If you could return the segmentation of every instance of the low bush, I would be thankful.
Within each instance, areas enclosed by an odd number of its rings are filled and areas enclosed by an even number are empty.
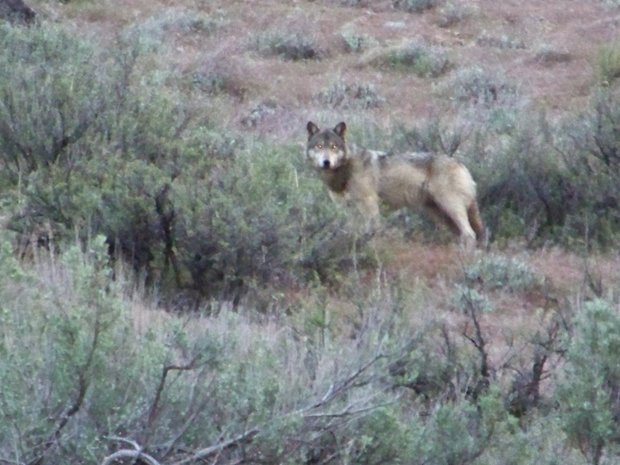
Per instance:
[[[483,107],[488,107],[500,105],[513,104],[518,96],[516,85],[500,73],[491,72],[477,67],[459,69],[453,73],[443,82],[437,86],[437,90],[440,95],[444,96],[460,105],[479,105]]]
[[[99,62],[104,70],[110,65],[110,58],[89,40],[76,40],[73,35],[59,27],[53,26],[25,30],[0,23],[0,142],[3,167],[15,182],[18,173],[25,174],[56,163],[60,158],[68,158],[67,149],[81,140],[96,124],[98,116],[106,106],[106,96],[113,94],[112,83],[105,79],[106,75],[93,66],[83,65],[90,62]]]
[[[318,44],[312,37],[304,33],[290,33],[288,34],[280,32],[266,32],[256,37],[254,48],[260,53],[265,56],[276,56],[286,60],[294,61],[319,59],[323,53]]]
[[[419,13],[432,8],[439,4],[439,0],[394,0],[393,3],[394,8],[408,12],[413,13]]]
[[[437,77],[446,73],[450,66],[450,62],[445,51],[436,47],[431,47],[425,44],[416,42],[410,42],[389,50],[385,57],[385,64],[392,69],[405,72],[409,71],[420,77]]]
[[[349,84],[339,79],[328,88],[317,96],[317,100],[322,104],[328,105],[334,108],[351,109],[369,109],[381,107],[385,100],[377,92],[372,85],[357,84]]]
[[[411,73],[422,78],[431,78],[440,76],[446,73],[451,67],[451,63],[446,53],[442,48],[430,46],[423,42],[415,41],[411,41],[400,44],[387,47],[376,47],[371,49],[360,58],[360,66],[368,65],[383,69],[388,69],[405,73]]]
[[[362,34],[349,30],[344,30],[340,35],[344,43],[345,47],[348,52],[355,53],[360,53],[365,51],[377,45],[377,41],[372,37],[366,34]]]
[[[618,450],[617,446],[620,415],[620,372],[617,362],[617,355],[620,350],[620,320],[616,305],[603,300],[596,300],[582,304],[575,315],[573,332],[568,345],[566,363],[559,376],[558,391],[559,407],[562,413],[563,427],[569,437],[575,442],[587,461],[592,464],[613,463],[617,458]]]
[[[514,257],[507,257],[503,255],[492,254],[485,256],[466,266],[464,270],[465,280],[471,283],[475,283],[485,290],[493,290],[500,289],[516,293],[530,291],[539,288],[543,285],[543,278],[537,273],[526,262]]]
[[[524,49],[527,47],[522,40],[517,38],[511,37],[506,35],[496,36],[491,36],[487,34],[483,34],[478,38],[476,42],[478,46],[484,47],[488,47],[502,49]]]
[[[440,8],[438,12],[439,14],[438,25],[441,27],[448,28],[464,21],[472,15],[470,8],[461,3],[448,2]]]
[[[193,283],[200,289],[223,287],[226,292],[253,284],[281,283],[294,284],[297,278],[317,275],[322,279],[337,275],[338,270],[351,264],[351,252],[356,241],[353,229],[346,227],[346,217],[343,212],[332,208],[319,181],[306,171],[305,161],[297,149],[286,147],[276,150],[259,146],[246,153],[238,154],[231,164],[222,167],[198,185],[187,180],[178,180],[173,189],[171,200],[176,212],[175,229],[175,247],[180,261],[191,274]],[[363,240],[358,245],[363,256]]]

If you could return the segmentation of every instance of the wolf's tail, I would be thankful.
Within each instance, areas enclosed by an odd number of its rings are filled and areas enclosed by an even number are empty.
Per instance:
[[[486,231],[484,225],[482,221],[478,207],[477,202],[474,200],[470,205],[467,210],[468,218],[470,224],[476,235],[477,241],[482,242],[486,240]]]

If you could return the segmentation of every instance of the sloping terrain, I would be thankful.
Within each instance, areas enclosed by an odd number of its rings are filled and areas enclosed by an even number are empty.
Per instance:
[[[60,6],[43,2],[39,6],[42,13],[59,21],[72,21],[86,33],[95,33],[105,40],[129,24],[148,21],[163,34],[170,45],[170,61],[199,86],[219,85],[227,96],[214,118],[223,125],[287,139],[302,138],[305,121],[310,117],[330,125],[337,118],[358,120],[389,128],[399,124],[410,125],[419,119],[441,114],[451,101],[459,96],[454,94],[454,79],[468,70],[479,69],[496,80],[490,85],[514,87],[522,104],[531,104],[552,114],[575,109],[584,104],[596,79],[596,58],[601,47],[617,39],[620,18],[617,11],[601,1],[586,2],[575,0],[540,2],[534,0],[497,2],[490,0],[438,3],[434,8],[411,13],[395,7],[392,1],[290,1],[262,0],[256,3],[240,1],[180,1],[176,2],[125,0],[96,2],[70,2]],[[417,73],[406,66],[402,69],[381,58],[392,50],[410,43],[419,44],[432,60],[445,61],[440,70]]]
[[[368,1],[292,1],[262,0],[258,2],[211,0],[207,1],[109,0],[100,2],[81,1],[64,3],[31,2],[42,18],[72,24],[84,34],[93,35],[104,43],[139,26],[144,34],[163,39],[162,54],[167,65],[177,73],[196,98],[195,104],[211,123],[231,132],[266,138],[274,142],[304,144],[306,120],[312,119],[322,125],[347,120],[354,140],[391,147],[391,141],[384,136],[400,126],[408,128],[427,118],[467,120],[463,105],[483,99],[546,114],[552,119],[577,111],[587,103],[600,77],[596,60],[602,48],[618,40],[619,11],[601,1],[564,0],[541,2],[534,0],[497,2],[492,0],[431,2],[432,7],[408,12],[402,5],[414,5],[418,2]],[[389,273],[433,283],[458,279],[464,266],[452,246],[426,243],[420,234],[413,241],[387,235],[378,241],[385,254],[382,260]],[[560,293],[589,284],[584,282],[587,266],[580,254],[552,250],[525,257]],[[613,275],[620,267],[610,256],[601,280]],[[522,306],[512,295],[505,305],[529,308],[527,300]],[[505,251],[508,255],[526,253]]]
[[[619,306],[620,153],[618,146],[620,55],[620,11],[613,1],[540,0],[255,0],[30,0],[40,26],[0,26],[0,97],[0,463],[268,464],[613,465],[620,459],[620,321]],[[476,179],[483,218],[491,231],[491,241],[472,253],[463,252],[448,233],[405,211],[390,213],[374,235],[361,230],[357,217],[332,203],[302,156],[308,119],[326,127],[346,120],[351,141],[378,149],[443,150],[467,163]]]

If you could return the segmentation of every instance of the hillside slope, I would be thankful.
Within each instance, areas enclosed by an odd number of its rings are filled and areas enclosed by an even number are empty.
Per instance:
[[[481,70],[498,93],[503,86],[514,88],[521,101],[555,114],[579,108],[585,103],[597,78],[596,59],[601,47],[618,39],[619,13],[601,1],[556,0],[543,3],[535,0],[427,2],[436,6],[417,12],[409,12],[394,6],[392,1],[292,1],[262,0],[258,2],[234,1],[179,1],[109,0],[95,3],[80,1],[60,5],[47,2],[33,2],[44,14],[58,21],[72,21],[86,33],[94,32],[105,40],[126,26],[138,22],[150,22],[153,32],[158,27],[170,46],[169,61],[207,92],[216,84],[230,98],[223,98],[220,114],[213,116],[223,125],[289,139],[301,136],[305,120],[312,118],[330,122],[339,118],[361,119],[387,128],[440,114],[450,101],[460,97],[455,82],[469,70]],[[404,44],[417,44],[440,69],[436,71],[415,70],[407,65],[393,66],[385,55]]]

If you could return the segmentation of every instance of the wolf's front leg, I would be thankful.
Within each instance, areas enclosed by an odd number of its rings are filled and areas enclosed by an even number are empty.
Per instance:
[[[361,198],[358,203],[358,208],[363,218],[364,226],[366,232],[375,232],[381,225],[380,217],[379,198],[375,195],[370,194]]]

